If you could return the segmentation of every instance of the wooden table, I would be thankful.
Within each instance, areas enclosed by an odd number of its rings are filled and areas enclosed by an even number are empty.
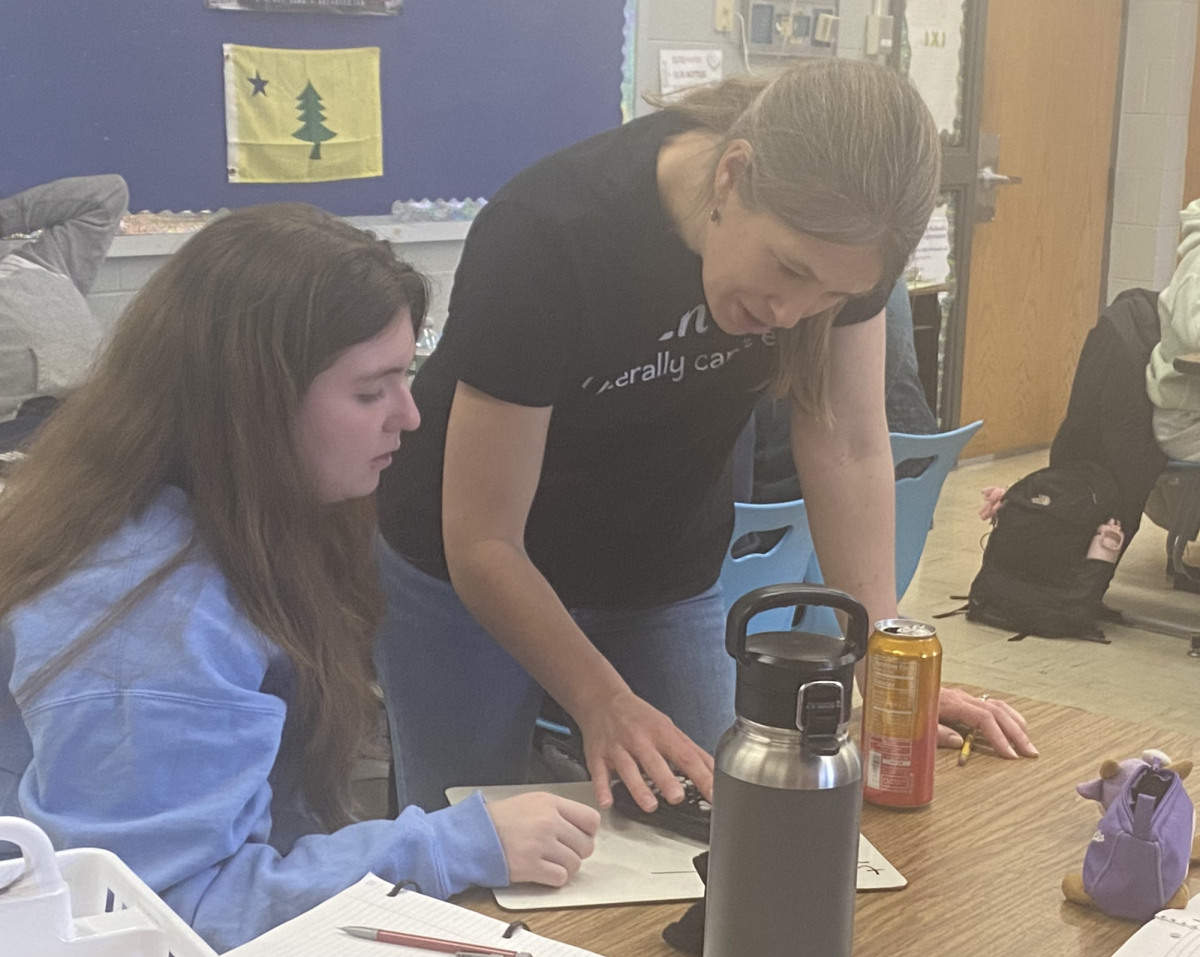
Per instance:
[[[939,753],[934,804],[916,811],[895,811],[864,804],[861,830],[910,882],[906,889],[858,894],[854,954],[863,957],[1109,957],[1138,927],[1063,901],[1059,888],[1064,873],[1081,869],[1084,853],[1099,818],[1099,806],[1076,795],[1074,784],[1095,777],[1102,759],[1130,757],[1156,746],[1176,758],[1200,759],[1200,740],[1037,700],[1008,698],[1026,716],[1040,759],[1006,762],[978,749],[965,767],[956,766],[956,751]],[[523,918],[535,932],[611,957],[680,957],[661,937],[661,929],[686,911],[686,903],[517,913],[498,909],[488,892],[476,890],[456,898],[459,903],[506,920]],[[1200,877],[1199,868],[1193,870],[1193,894]]]
[[[1195,375],[1200,375],[1200,352],[1178,356],[1173,363],[1175,369],[1180,372]]]

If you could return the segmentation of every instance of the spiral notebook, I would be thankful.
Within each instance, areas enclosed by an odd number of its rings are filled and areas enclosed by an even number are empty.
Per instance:
[[[602,956],[519,929],[509,938],[504,937],[507,923],[406,889],[390,897],[391,884],[372,874],[325,902],[248,943],[225,953],[223,957],[400,957],[430,957],[430,951],[352,937],[339,929],[344,926],[365,926],[457,941],[474,945],[471,950],[486,951],[491,948],[527,952],[540,957],[598,957]]]
[[[1200,957],[1200,898],[1193,898],[1186,908],[1159,911],[1154,918],[1137,930],[1133,936],[1115,953],[1113,957]]]

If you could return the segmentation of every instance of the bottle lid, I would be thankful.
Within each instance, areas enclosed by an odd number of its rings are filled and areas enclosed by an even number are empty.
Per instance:
[[[730,611],[727,629],[727,648],[738,663],[735,708],[739,715],[757,723],[796,730],[804,703],[800,695],[802,686],[835,682],[842,686],[840,716],[843,723],[849,718],[855,664],[865,652],[868,634],[866,612],[862,605],[843,592],[817,585],[774,585],[752,591],[736,601]],[[842,609],[848,614],[847,638],[795,631],[746,634],[747,623],[757,612],[788,605],[820,605]],[[821,707],[828,714],[828,685]]]

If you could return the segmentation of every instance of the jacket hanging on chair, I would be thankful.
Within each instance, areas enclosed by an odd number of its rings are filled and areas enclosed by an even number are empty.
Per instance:
[[[1154,439],[1152,423],[1153,406],[1146,393],[1146,365],[1160,334],[1156,292],[1133,288],[1118,295],[1089,333],[1078,362],[1066,414],[1053,442],[1050,455],[1051,467],[1090,461],[1102,467],[1117,481],[1118,501],[1114,513],[1125,533],[1125,549],[1140,525],[1143,507],[1167,461]]]

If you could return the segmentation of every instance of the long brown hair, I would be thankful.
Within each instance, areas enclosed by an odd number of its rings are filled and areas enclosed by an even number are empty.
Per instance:
[[[713,87],[698,87],[679,99],[651,98],[651,102],[683,115],[697,127],[719,134],[712,168],[732,141],[743,140],[751,145],[751,158],[736,185],[740,201],[750,210],[766,210],[792,229],[838,245],[873,245],[881,257],[884,286],[894,284],[924,231],[937,196],[940,177],[940,147],[935,123],[912,83],[894,71],[868,62],[833,58],[803,62],[771,77],[734,76]],[[829,335],[836,309],[803,321],[781,335],[775,393],[792,395],[803,407],[826,415],[826,371]],[[712,201],[710,176],[699,202],[705,206]]]
[[[166,482],[185,490],[195,521],[194,539],[152,576],[138,585],[63,654],[17,692],[22,701],[39,691],[93,640],[202,547],[217,562],[248,620],[286,653],[296,670],[296,743],[303,749],[300,780],[311,808],[331,828],[350,820],[349,773],[359,739],[371,728],[375,712],[370,690],[370,644],[384,608],[373,559],[374,507],[368,498],[324,506],[293,442],[293,422],[308,386],[342,351],[381,332],[407,306],[416,332],[423,320],[429,295],[424,277],[396,259],[389,245],[311,206],[282,204],[241,209],[208,224],[156,272],[128,306],[91,376],[56,410],[0,498],[0,618],[61,580],[97,545],[146,508]]]

